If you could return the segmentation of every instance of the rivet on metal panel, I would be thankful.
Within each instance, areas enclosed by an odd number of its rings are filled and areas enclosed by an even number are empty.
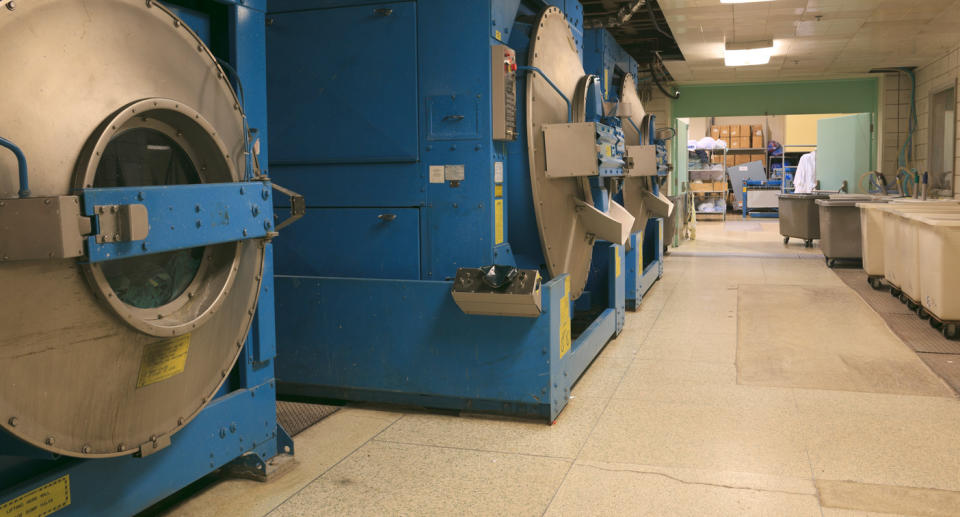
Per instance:
[[[245,192],[245,187],[240,186],[242,187],[240,189],[240,194],[243,195],[245,195],[246,191]]]
[[[52,436],[48,436],[45,441],[46,445],[51,446],[55,444],[55,438]]]
[[[237,430],[237,428],[236,423],[231,423],[229,429],[231,433],[235,433]]]
[[[141,247],[143,251],[147,251],[148,250],[148,246],[146,242],[145,242],[141,244]]]
[[[126,446],[122,443],[117,446],[117,451],[119,452],[123,452],[126,450]]]
[[[175,19],[174,22],[174,26],[176,27],[180,27],[181,25],[181,23],[179,19]]]
[[[224,439],[225,438],[227,433],[226,428],[221,427],[219,431],[219,435],[221,439]]]
[[[245,229],[243,229],[242,232],[243,236],[247,236],[248,234],[247,230]]]
[[[185,420],[183,419],[185,418],[181,417],[179,419],[178,417],[177,424],[178,426],[182,426],[183,425]]]
[[[9,11],[14,11],[16,8],[16,4],[14,1],[10,1],[6,6]]]
[[[264,228],[269,231],[272,226],[272,223],[269,221],[264,221]]]
[[[18,424],[18,419],[15,417],[11,417],[8,421],[9,426],[12,427],[16,427]]]
[[[201,205],[197,204],[196,206],[195,204],[195,212],[200,213],[202,209]]]
[[[89,454],[91,451],[92,450],[90,446],[88,445],[84,445],[81,450],[81,452],[85,454]]]
[[[146,198],[145,197],[143,192],[138,192],[137,197],[138,201],[142,201]]]
[[[197,220],[196,223],[195,222],[197,228],[201,228],[202,227],[202,223],[201,220]]]

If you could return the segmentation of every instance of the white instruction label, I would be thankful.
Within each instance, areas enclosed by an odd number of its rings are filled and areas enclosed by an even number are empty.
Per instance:
[[[739,169],[739,171],[747,171],[749,170],[748,166],[740,166]]]
[[[444,166],[444,173],[446,181],[463,181],[465,178],[465,165],[461,164],[456,165],[448,165]]]
[[[445,168],[441,165],[430,165],[429,168],[429,183],[444,183],[445,171],[444,173]]]
[[[503,183],[503,162],[497,161],[494,165],[494,169],[495,183]]]

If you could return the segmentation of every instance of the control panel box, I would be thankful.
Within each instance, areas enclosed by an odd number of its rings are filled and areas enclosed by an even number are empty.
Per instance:
[[[517,82],[516,78],[517,70],[516,52],[510,47],[503,45],[496,45],[491,48],[492,66],[491,70],[492,126],[492,139],[499,141],[514,141],[517,137],[517,101],[516,94]]]

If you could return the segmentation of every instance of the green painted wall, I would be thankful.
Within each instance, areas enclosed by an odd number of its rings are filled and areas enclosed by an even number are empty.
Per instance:
[[[861,79],[767,83],[717,84],[679,86],[680,97],[672,103],[672,117],[746,116],[831,113],[876,113],[878,109],[878,79],[871,77]]]
[[[840,113],[868,113],[872,115],[874,129],[871,140],[871,168],[876,167],[879,87],[879,77],[853,79],[765,83],[713,84],[679,86],[680,98],[672,101],[672,118],[730,116],[747,116]]]

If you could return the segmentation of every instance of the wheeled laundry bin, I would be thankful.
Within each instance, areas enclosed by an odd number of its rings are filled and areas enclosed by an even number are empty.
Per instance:
[[[806,247],[812,247],[812,241],[820,238],[820,227],[819,212],[815,201],[829,199],[829,195],[816,193],[806,194],[797,194],[779,194],[779,231],[784,238],[784,244],[788,244],[790,238],[797,238],[803,240]]]
[[[815,202],[818,207],[819,214],[821,247],[826,262],[829,267],[833,267],[838,260],[860,261],[862,257],[862,248],[860,211],[857,207],[858,202],[872,201],[876,196],[862,195],[839,195],[831,195],[829,199],[817,199]]]
[[[917,227],[906,218],[912,214],[928,214],[932,216],[939,214],[955,214],[960,218],[960,205],[939,203],[925,204],[891,202],[883,210],[884,276],[891,289],[891,293],[898,296],[913,310],[919,302],[919,288],[917,234]]]
[[[918,269],[922,311],[920,317],[929,316],[932,326],[939,327],[947,338],[956,339],[960,333],[960,270],[955,266],[960,255],[960,215],[953,217],[945,217],[941,214],[912,214],[907,218],[917,227],[917,245],[921,262]]]

